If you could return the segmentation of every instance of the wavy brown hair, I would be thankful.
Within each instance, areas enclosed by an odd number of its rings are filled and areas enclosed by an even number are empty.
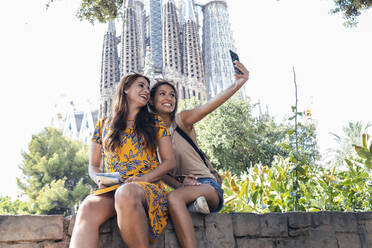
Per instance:
[[[105,138],[104,146],[105,150],[111,152],[115,152],[120,145],[120,137],[123,131],[127,128],[128,112],[128,103],[127,96],[125,92],[136,80],[137,78],[142,77],[150,84],[150,80],[146,77],[140,74],[134,73],[136,74],[130,74],[122,78],[118,86],[115,94],[113,107],[111,116],[107,122],[109,126],[109,130]],[[149,113],[147,105],[141,107],[135,119],[135,132],[140,138],[139,142],[140,142],[147,147],[152,151],[156,151],[157,142],[156,135],[158,130],[155,126],[155,114]]]
[[[152,112],[156,113],[157,111],[154,105],[155,105],[154,101],[155,99],[155,95],[158,89],[161,85],[167,85],[171,87],[175,93],[175,106],[174,110],[170,113],[171,120],[173,121],[175,117],[176,111],[177,113],[178,101],[178,96],[177,91],[174,85],[167,81],[159,81],[153,85],[150,91],[150,97],[152,100],[152,104],[149,104],[149,107]]]

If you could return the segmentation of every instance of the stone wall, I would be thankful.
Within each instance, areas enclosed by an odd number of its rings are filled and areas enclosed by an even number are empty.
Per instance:
[[[312,248],[372,248],[372,212],[358,213],[324,212],[305,213],[301,212],[263,214],[262,215],[247,213],[201,215],[197,214],[192,215],[199,248],[221,247],[236,248],[293,248],[297,247]],[[65,218],[61,216],[0,216],[0,248],[64,248],[68,246],[75,218]],[[126,247],[120,237],[115,218],[111,218],[100,229],[100,247],[114,248],[119,247]],[[177,248],[179,245],[171,222],[169,223],[159,240],[151,246],[155,248]]]

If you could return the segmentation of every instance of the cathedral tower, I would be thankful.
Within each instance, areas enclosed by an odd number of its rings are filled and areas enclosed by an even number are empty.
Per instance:
[[[137,16],[142,14],[138,12],[139,5],[135,6],[137,1],[131,0],[126,0],[124,7],[124,19],[122,28],[121,45],[121,77],[134,72],[141,72],[142,69],[141,66],[142,63],[140,58],[142,45],[144,44],[140,44],[141,39],[140,37],[142,28],[137,21],[142,18]]]
[[[230,25],[226,1],[222,0],[212,1],[206,4],[203,8],[203,56],[205,72],[205,80],[208,90],[208,98],[213,97],[234,82],[234,70],[229,52],[229,50],[235,51],[234,42],[232,36],[232,31]]]
[[[182,27],[182,47],[183,63],[182,70],[184,74],[188,81],[187,86],[180,96],[183,98],[189,98],[194,96],[200,99],[205,99],[205,95],[204,74],[202,56],[198,28],[197,21],[195,13],[193,0],[184,0],[183,4]]]
[[[174,0],[164,0],[163,3],[163,23],[162,27],[163,35],[162,44],[163,42],[163,66],[164,70],[168,71],[172,71],[181,73],[181,66],[180,33],[176,7]]]
[[[109,21],[107,29],[104,36],[102,55],[101,71],[100,90],[101,101],[100,104],[99,116],[100,118],[108,116],[112,106],[112,96],[120,79],[119,62],[117,47],[119,40],[116,36],[116,32],[115,25],[114,21]]]
[[[161,74],[162,70],[163,61],[162,48],[162,11],[161,0],[149,0],[148,26],[148,30],[149,34],[148,38],[151,51],[152,64],[156,73]]]

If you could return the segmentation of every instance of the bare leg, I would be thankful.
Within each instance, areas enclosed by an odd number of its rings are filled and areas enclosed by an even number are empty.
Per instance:
[[[206,184],[202,184],[199,186],[188,186],[171,191],[167,196],[168,203],[170,216],[176,232],[176,234],[180,243],[182,248],[195,248],[197,247],[194,229],[192,222],[191,216],[187,209],[187,205],[193,201],[200,196],[204,196],[206,199],[211,210],[218,208],[219,199],[218,195],[216,191],[212,186]]]
[[[122,186],[116,191],[115,196],[115,207],[117,214],[118,225],[121,233],[122,237],[129,248],[145,248],[149,247],[149,243],[148,234],[149,228],[145,211],[145,193],[142,188],[134,183],[129,183]]]
[[[114,206],[114,201],[113,194],[108,193],[103,195],[97,196],[91,195],[87,197],[79,208],[74,227],[70,243],[70,248],[91,248],[98,247],[99,228],[106,220],[115,215]]]

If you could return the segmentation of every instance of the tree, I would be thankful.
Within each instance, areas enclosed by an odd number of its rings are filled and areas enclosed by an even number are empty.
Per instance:
[[[368,128],[372,126],[372,124],[368,123],[364,126],[362,122],[349,122],[347,126],[342,126],[343,135],[339,135],[334,133],[331,133],[337,143],[337,147],[327,150],[328,164],[335,165],[339,167],[345,166],[345,159],[350,159],[356,157],[356,152],[352,145],[356,145],[360,146],[362,143],[360,138],[362,134],[367,132]]]
[[[334,0],[335,4],[335,8],[331,10],[331,13],[342,13],[345,20],[345,26],[351,27],[356,25],[358,23],[357,18],[359,16],[365,11],[372,7],[372,0],[351,0],[347,1],[343,0]]]
[[[93,24],[97,21],[101,23],[105,23],[108,21],[116,18],[122,16],[122,12],[121,12],[124,0],[81,0],[79,9],[77,11],[76,16],[81,20],[86,20]],[[46,4],[47,9],[57,0],[48,0]]]
[[[17,199],[16,200],[12,202],[11,198],[8,196],[4,196],[6,197],[0,197],[0,215],[7,215],[26,214],[30,214],[31,212],[29,205],[27,202],[22,202],[21,200]]]
[[[80,6],[77,12],[76,16],[81,20],[86,20],[93,24],[93,23],[97,21],[101,23],[104,23],[115,18],[123,16],[122,11],[122,6],[125,0],[80,0]],[[350,27],[357,25],[357,17],[361,15],[365,11],[369,9],[372,5],[372,0],[353,0],[349,1],[341,0],[334,0],[335,6],[334,8],[330,10],[330,13],[342,13],[345,20],[345,25]],[[45,7],[49,8],[53,2],[57,0],[48,0]]]
[[[199,145],[204,152],[209,156],[212,163],[218,168],[230,171],[235,174],[239,174],[245,171],[253,165],[258,164],[266,165],[270,166],[276,154],[286,157],[290,154],[292,144],[290,142],[291,136],[289,135],[290,131],[293,127],[286,123],[276,123],[272,117],[268,115],[253,117],[251,112],[254,107],[249,101],[249,99],[243,99],[238,97],[234,97],[225,103],[206,117],[195,126]],[[309,160],[315,160],[319,154],[316,145],[315,127],[303,124],[298,136],[301,138],[304,148],[310,139],[315,146],[306,146],[306,153],[301,153]],[[195,99],[180,101],[180,110],[192,108],[201,104]]]
[[[77,141],[73,141],[63,136],[61,132],[53,128],[47,128],[43,129],[39,134],[33,135],[28,147],[29,152],[22,152],[23,162],[20,166],[23,176],[17,179],[17,183],[20,188],[28,197],[30,201],[31,210],[36,214],[70,214],[74,212],[75,205],[77,204],[91,191],[93,183],[87,175],[88,159],[87,147]]]

